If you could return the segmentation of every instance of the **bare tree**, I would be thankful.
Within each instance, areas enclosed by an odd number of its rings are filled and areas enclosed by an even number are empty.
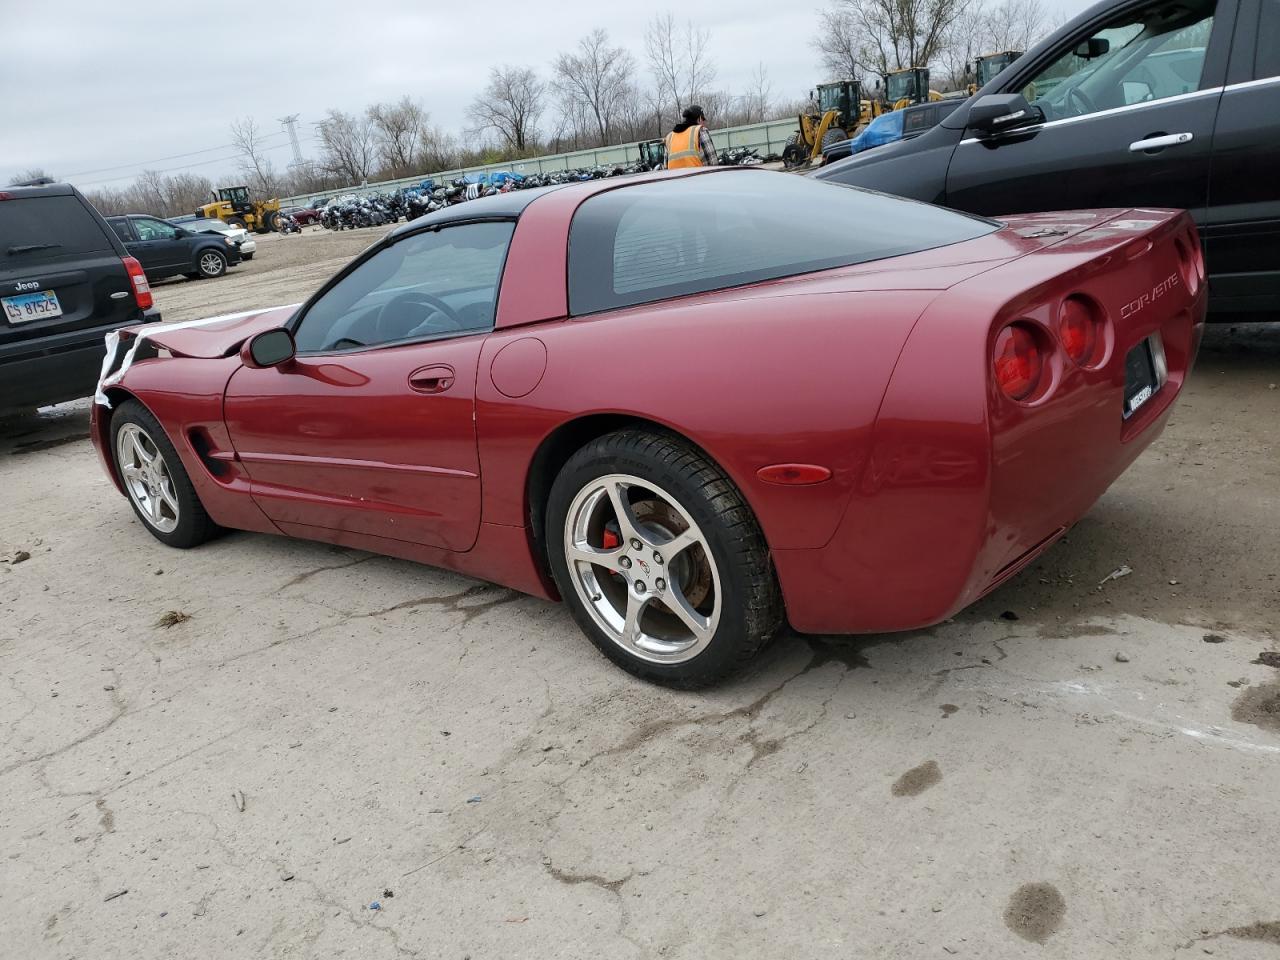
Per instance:
[[[428,133],[427,123],[428,115],[420,103],[406,95],[394,103],[374,104],[367,109],[367,115],[372,124],[383,172],[395,177],[401,177],[416,173]]]
[[[328,172],[345,178],[348,184],[356,184],[366,181],[375,169],[376,149],[373,125],[367,116],[356,116],[331,108],[323,121],[317,125],[322,147],[322,165]]]
[[[51,175],[43,168],[39,167],[32,167],[21,173],[14,175],[9,181],[9,185],[13,186],[30,181],[48,178],[52,179]]]
[[[1044,35],[1046,24],[1046,12],[1041,0],[1006,0],[990,10],[984,15],[987,49],[977,51],[978,54],[1008,51],[1025,51]]]
[[[232,142],[242,155],[240,170],[249,182],[253,192],[262,197],[268,197],[276,194],[279,186],[279,178],[270,159],[267,155],[264,143],[264,135],[253,118],[247,117],[232,122],[230,129]]]
[[[646,57],[657,88],[658,100],[675,105],[677,114],[707,92],[716,75],[716,68],[709,52],[710,32],[704,28],[696,28],[690,20],[685,22],[683,29],[678,28],[673,14],[668,13],[654,17],[647,26],[645,36]]]
[[[181,173],[170,177],[157,171],[144,171],[132,184],[120,189],[103,189],[86,192],[87,199],[105,215],[111,215],[142,212],[164,217],[195,213],[199,206],[209,201],[212,187],[208,178],[193,173]]]
[[[865,71],[861,62],[865,38],[860,34],[854,16],[841,4],[820,11],[818,29],[813,45],[821,56],[822,64],[828,75],[827,79],[837,80],[861,78]]]
[[[950,27],[963,10],[961,0],[837,0],[824,14],[824,24],[837,24],[844,38],[834,51],[844,57],[843,46],[849,46],[849,65],[883,75],[898,69],[929,66],[942,50]],[[827,38],[817,42],[826,62],[832,55],[823,44],[831,45]],[[844,60],[831,61],[843,66]]]
[[[752,75],[748,91],[744,98],[744,110],[746,117],[742,122],[747,123],[762,122],[768,113],[772,91],[772,85],[769,79],[767,69],[761,60]]]
[[[496,131],[509,148],[521,154],[537,139],[537,123],[544,109],[543,97],[546,86],[531,68],[504,65],[491,69],[488,83],[483,93],[473,101],[472,110],[479,132]]]
[[[634,58],[626,49],[610,45],[607,30],[596,29],[580,39],[575,50],[560,54],[553,63],[553,87],[562,99],[562,108],[574,122],[575,132],[580,128],[582,119],[589,119],[598,144],[613,143],[615,127],[624,103],[630,95],[635,64]]]

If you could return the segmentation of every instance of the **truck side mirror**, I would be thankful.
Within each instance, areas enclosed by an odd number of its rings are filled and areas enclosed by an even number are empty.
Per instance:
[[[966,122],[967,126],[982,136],[990,136],[1010,130],[1037,124],[1043,122],[1043,114],[1039,108],[1029,104],[1021,94],[990,94],[978,98],[970,108]]]

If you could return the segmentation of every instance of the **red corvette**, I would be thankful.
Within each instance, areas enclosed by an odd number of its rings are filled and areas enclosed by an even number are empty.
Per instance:
[[[109,346],[92,432],[106,469],[145,526],[164,544],[191,548],[225,527],[315,539],[452,568],[546,598],[563,597],[586,635],[617,664],[649,680],[686,685],[711,682],[750,657],[786,619],[801,632],[899,631],[941,621],[1016,574],[1073,524],[1161,431],[1198,348],[1207,297],[1197,232],[1185,212],[1141,209],[1022,215],[999,222],[788,175],[744,168],[659,174],[516,192],[448,208],[395,229],[299,306],[124,331]]]

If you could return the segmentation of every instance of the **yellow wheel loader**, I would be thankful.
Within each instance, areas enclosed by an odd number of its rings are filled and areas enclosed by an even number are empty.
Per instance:
[[[881,108],[877,100],[863,97],[862,84],[856,80],[845,80],[818,85],[816,97],[811,93],[811,108],[799,116],[798,130],[788,138],[782,154],[785,167],[790,168],[805,166],[820,158],[825,148],[853,136],[858,128],[880,114]]]
[[[276,229],[281,205],[278,199],[258,201],[251,198],[249,187],[243,185],[227,188],[221,188],[212,194],[212,202],[202,205],[196,212],[199,216],[215,219],[262,234],[268,233]]]

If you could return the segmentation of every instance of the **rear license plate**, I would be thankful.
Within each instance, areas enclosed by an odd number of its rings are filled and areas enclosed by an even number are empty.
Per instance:
[[[1126,358],[1124,404],[1123,417],[1128,418],[1144,405],[1159,390],[1159,382],[1153,357],[1151,339],[1147,338],[1130,350]]]
[[[59,317],[63,312],[56,295],[52,290],[0,298],[0,304],[9,323],[16,324],[47,318]]]

